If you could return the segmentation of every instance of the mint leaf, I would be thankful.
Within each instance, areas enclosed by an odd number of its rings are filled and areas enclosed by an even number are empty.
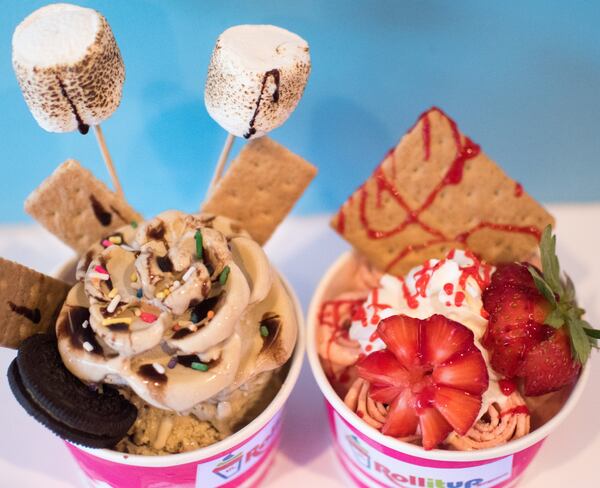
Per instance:
[[[537,288],[540,292],[552,305],[556,306],[557,302],[553,291],[549,285],[534,267],[530,265],[528,269],[532,277]]]
[[[559,295],[563,295],[563,288],[560,276],[560,267],[557,255],[556,254],[556,236],[552,235],[552,228],[549,224],[544,230],[540,242],[540,250],[543,274],[545,280],[552,290]]]

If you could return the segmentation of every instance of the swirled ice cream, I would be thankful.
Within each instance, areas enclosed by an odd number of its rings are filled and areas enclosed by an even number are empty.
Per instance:
[[[482,303],[482,292],[489,284],[494,267],[479,260],[470,252],[456,249],[451,251],[444,259],[430,259],[423,264],[414,268],[403,278],[385,274],[380,279],[378,287],[370,291],[357,319],[353,321],[349,331],[349,338],[358,342],[362,353],[367,354],[387,347],[375,332],[381,320],[396,315],[404,315],[422,320],[436,314],[440,314],[465,326],[474,333],[475,344],[482,353],[488,366],[489,386],[482,398],[481,415],[494,403],[501,405],[507,402],[507,396],[502,393],[498,385],[500,377],[490,366],[488,351],[481,344],[488,323],[487,314]]]
[[[212,416],[228,417],[232,409],[228,401],[262,374],[282,366],[290,356],[296,341],[297,323],[292,301],[261,247],[232,220],[212,215],[191,215],[170,210],[140,225],[125,226],[95,245],[78,263],[77,283],[70,292],[57,322],[58,348],[67,368],[85,382],[114,384],[127,387],[142,400],[157,408],[182,413],[193,412],[200,420]]]

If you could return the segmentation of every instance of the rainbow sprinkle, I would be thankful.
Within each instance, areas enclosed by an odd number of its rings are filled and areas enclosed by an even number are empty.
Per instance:
[[[165,373],[165,369],[161,364],[154,362],[156,363],[152,363],[152,365],[156,372],[162,375],[166,374]]]
[[[225,285],[228,279],[228,277],[230,273],[230,267],[226,265],[220,274],[218,279],[220,284],[223,286]]]
[[[158,318],[158,316],[154,314],[147,312],[141,312],[140,317],[141,320],[147,323],[151,323],[155,322]]]
[[[194,236],[196,244],[196,254],[198,258],[198,259],[202,260],[203,258],[203,240],[201,232],[197,230]]]
[[[208,371],[209,368],[207,364],[199,362],[193,362],[192,361],[191,366],[192,369],[204,372]]]
[[[260,334],[262,337],[266,337],[269,335],[269,331],[267,327],[264,325],[263,324],[260,328]]]
[[[131,324],[131,323],[133,319],[130,317],[119,317],[115,318],[111,318],[103,319],[102,324],[104,326],[115,324],[123,323],[127,324]]]

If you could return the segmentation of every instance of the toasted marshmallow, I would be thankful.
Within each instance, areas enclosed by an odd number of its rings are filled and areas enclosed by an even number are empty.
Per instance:
[[[120,104],[125,71],[121,55],[109,25],[104,17],[94,10],[68,4],[51,4],[35,11],[19,24],[15,30],[12,41],[13,52],[12,59],[15,72],[26,102],[36,120],[43,129],[52,132],[67,132],[77,130],[85,134],[90,125],[96,125],[108,118]]]
[[[208,111],[212,118],[231,134],[248,139],[262,136],[283,124],[296,107],[303,93],[311,68],[308,42],[297,35],[282,28],[269,25],[240,25],[229,28],[219,36],[210,62],[205,90],[205,103]]]

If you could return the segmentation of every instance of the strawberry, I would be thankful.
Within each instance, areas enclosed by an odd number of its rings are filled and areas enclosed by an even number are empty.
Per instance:
[[[423,320],[398,315],[381,320],[376,331],[387,347],[362,358],[357,364],[358,375],[371,383],[369,394],[372,399],[389,405],[388,417],[382,428],[384,434],[399,437],[414,434],[420,425],[424,449],[432,449],[441,443],[452,430],[464,435],[476,421],[481,405],[481,397],[488,387],[489,381],[486,364],[481,353],[475,346],[473,333],[463,325],[439,315]]]
[[[490,361],[493,368],[500,373],[508,377],[514,377],[517,373],[530,349],[552,334],[552,327],[544,325],[544,321],[550,310],[550,305],[544,297],[537,289],[531,275],[526,267],[521,263],[509,263],[500,265],[492,277],[490,285],[484,292],[482,296],[484,307],[489,314],[489,323],[483,342],[484,346],[490,350]]]
[[[569,337],[564,327],[555,332],[551,337],[532,348],[527,355],[519,373],[524,379],[524,394],[530,396],[535,396],[555,391],[574,382],[577,378],[582,365],[572,359]]]
[[[489,315],[489,323],[482,343],[490,352],[490,363],[494,369],[508,377],[519,377],[523,379],[524,393],[529,396],[540,395],[558,390],[574,382],[600,336],[600,332],[583,319],[584,310],[578,306],[572,281],[567,277],[562,276],[556,252],[556,238],[552,234],[552,230],[549,225],[543,232],[540,243],[542,271],[525,263],[511,263],[499,265],[482,297],[484,306]]]

